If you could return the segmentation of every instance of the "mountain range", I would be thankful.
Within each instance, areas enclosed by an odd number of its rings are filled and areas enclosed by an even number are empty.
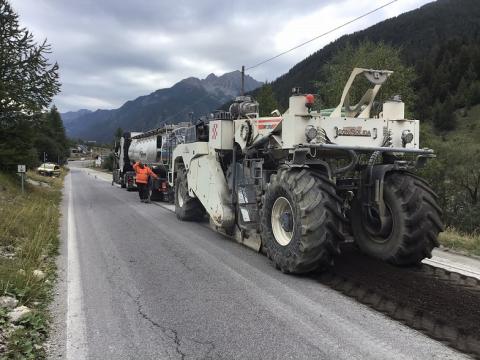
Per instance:
[[[334,55],[348,44],[355,45],[365,41],[382,42],[401,49],[402,59],[406,64],[415,68],[418,78],[413,86],[418,98],[414,108],[415,113],[424,119],[433,119],[436,113],[444,114],[453,112],[450,98],[457,94],[460,98],[467,94],[475,104],[476,85],[480,79],[480,0],[440,0],[427,4],[417,9],[383,21],[361,31],[342,36],[293,66],[288,72],[270,83],[275,98],[281,110],[286,110],[291,89],[300,86],[304,92],[316,93],[315,82],[325,81],[322,67],[331,60]],[[211,73],[206,79],[186,78],[168,89],[162,89],[128,102],[117,110],[99,110],[89,113],[82,110],[82,114],[75,118],[75,114],[62,114],[69,137],[110,141],[116,128],[121,127],[126,130],[147,130],[168,122],[184,121],[190,112],[200,115],[206,114],[222,106],[239,92],[241,73],[237,71],[218,77]],[[245,89],[255,96],[261,83],[246,75]],[[460,91],[462,80],[473,85],[468,91]],[[462,106],[462,101],[457,101],[456,107]],[[470,64],[468,70],[462,63]]]
[[[175,123],[188,120],[189,113],[192,112],[196,115],[204,115],[218,108],[239,94],[241,90],[241,71],[236,71],[217,76],[212,73],[204,79],[190,77],[182,80],[171,87],[157,90],[152,93],[127,102],[117,109],[91,111],[84,109],[74,112],[67,112],[61,114],[68,137],[101,142],[110,142],[116,129],[121,128],[127,131],[144,131],[161,126],[166,123]],[[250,92],[262,85],[262,83],[247,75],[244,82],[245,91]]]

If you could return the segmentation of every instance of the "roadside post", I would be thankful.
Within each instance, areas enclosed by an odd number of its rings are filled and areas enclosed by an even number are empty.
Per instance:
[[[20,174],[21,178],[21,184],[22,194],[24,194],[24,181],[26,170],[26,165],[18,165],[17,168],[17,172]]]

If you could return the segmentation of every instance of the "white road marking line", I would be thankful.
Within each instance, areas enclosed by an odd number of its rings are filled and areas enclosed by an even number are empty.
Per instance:
[[[80,267],[78,249],[76,238],[76,227],[75,223],[72,190],[72,173],[69,176],[68,206],[67,231],[68,244],[67,245],[67,296],[66,333],[66,360],[80,360],[87,359],[87,348],[85,320],[82,307],[82,288],[80,274]]]
[[[455,272],[459,273],[463,275],[476,278],[480,280],[480,273],[474,270],[467,267],[466,265],[462,264],[451,263],[446,260],[438,258],[432,258],[430,259],[424,259],[423,262],[433,266],[442,268],[448,271]]]

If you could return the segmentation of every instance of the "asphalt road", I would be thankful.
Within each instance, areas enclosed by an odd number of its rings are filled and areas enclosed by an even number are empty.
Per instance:
[[[465,356],[322,285],[311,278],[285,275],[275,269],[265,257],[229,240],[198,223],[180,222],[171,211],[156,205],[139,203],[137,192],[130,193],[80,169],[73,168],[66,181],[63,209],[63,247],[59,265],[61,278],[54,312],[57,316],[51,356],[72,359],[375,359],[459,359]]]

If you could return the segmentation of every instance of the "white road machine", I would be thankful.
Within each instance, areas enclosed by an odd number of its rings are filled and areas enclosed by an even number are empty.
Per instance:
[[[426,257],[430,257],[432,249],[438,245],[437,237],[443,226],[436,196],[427,183],[413,172],[429,158],[434,157],[433,150],[419,148],[419,121],[405,119],[404,104],[398,96],[379,105],[374,100],[382,85],[391,75],[392,71],[355,68],[346,84],[339,105],[333,109],[312,111],[314,96],[301,94],[297,89],[289,100],[289,109],[283,114],[273,110],[271,117],[259,117],[258,103],[249,96],[238,97],[227,111],[218,111],[208,123],[201,123],[190,129],[185,143],[175,147],[169,178],[171,185],[175,185],[175,201],[177,217],[184,220],[202,219],[207,213],[215,227],[248,246],[266,253],[276,267],[287,273],[304,273],[331,264],[334,257],[339,254],[339,243],[352,238],[361,250],[371,256],[402,266],[416,264]],[[356,105],[350,105],[349,95],[354,81],[357,76],[366,78],[371,86]],[[374,106],[380,109],[372,116]]]

